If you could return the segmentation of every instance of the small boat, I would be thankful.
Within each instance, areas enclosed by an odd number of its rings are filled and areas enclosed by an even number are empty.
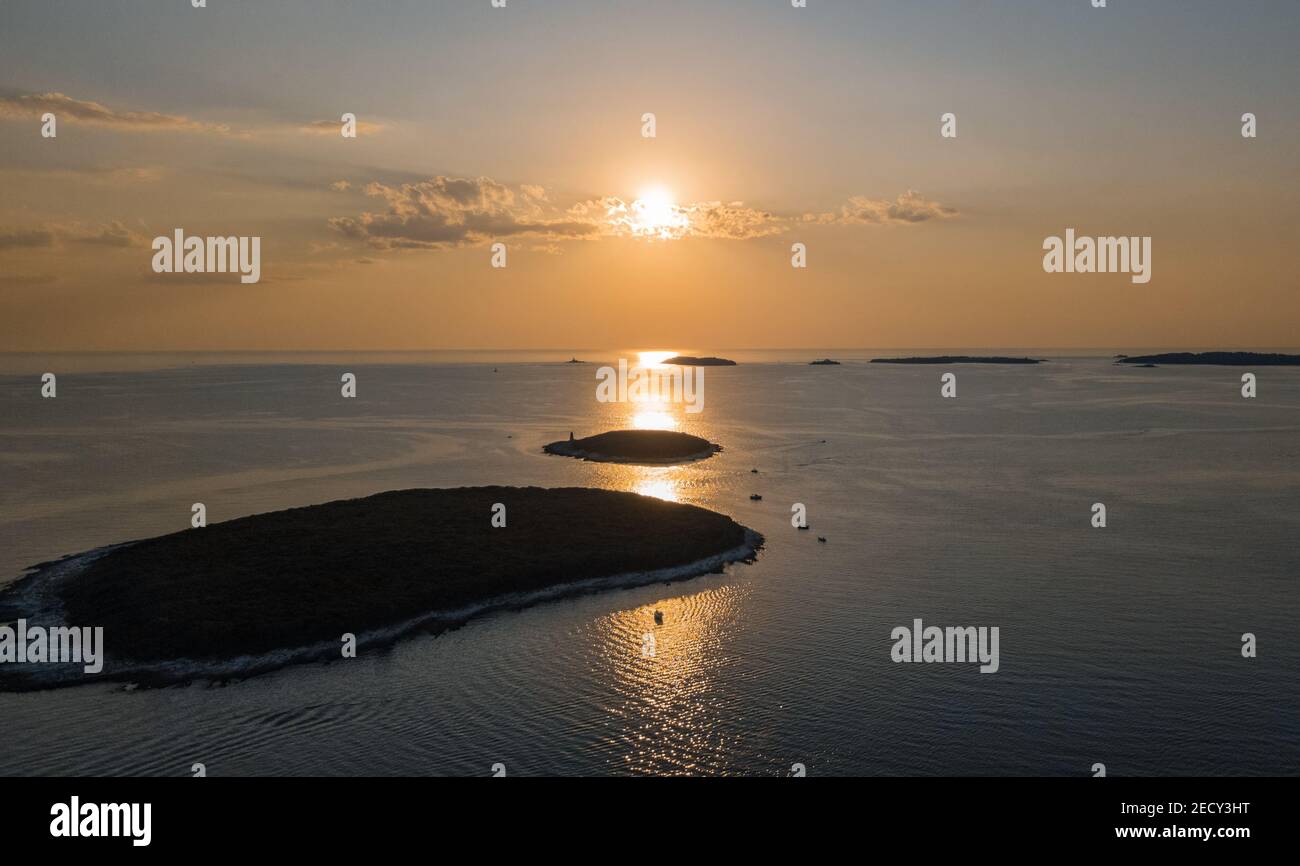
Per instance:
[[[756,468],[752,468],[751,471],[752,474],[759,474],[759,470]]]
[[[663,624],[663,615],[662,611],[656,610],[654,613],[654,619],[656,624],[661,625]]]
[[[801,531],[805,531],[809,529],[810,528],[806,525],[802,525],[797,527],[797,529]]]
[[[762,501],[762,496],[758,494],[751,494],[750,500],[755,501]]]
[[[818,536],[818,541],[821,543],[826,543],[827,541],[826,537],[822,536]]]

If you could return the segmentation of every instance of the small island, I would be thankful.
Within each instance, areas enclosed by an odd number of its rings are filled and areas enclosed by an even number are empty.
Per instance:
[[[1161,364],[1168,365],[1212,365],[1235,366],[1300,366],[1300,355],[1275,353],[1262,353],[1242,351],[1213,351],[1200,353],[1181,352],[1135,356],[1117,356],[1117,363],[1150,366]]]
[[[1021,358],[998,356],[923,356],[919,357],[883,358],[872,359],[871,363],[904,364],[1039,364],[1041,360],[1025,357]]]
[[[691,366],[735,366],[736,362],[732,360],[715,357],[701,357],[678,355],[660,362],[666,365]]]
[[[726,563],[752,560],[764,539],[721,513],[626,492],[581,488],[485,487],[451,489],[411,489],[251,516],[101,550],[45,567],[60,573],[38,592],[62,608],[61,621],[103,625],[108,664],[98,678],[128,677],[149,682],[219,671],[240,676],[302,660],[340,658],[341,636],[353,633],[361,646],[384,645],[416,630],[435,631],[458,625],[478,613],[613,587],[681,579],[721,570]],[[506,526],[493,526],[495,503],[506,506]],[[18,583],[43,580],[39,569]],[[169,664],[184,659],[195,665]]]
[[[840,365],[840,362],[827,358],[818,360],[809,363],[813,366],[836,365]]]
[[[546,445],[543,449],[546,453],[591,461],[657,465],[690,462],[709,458],[722,450],[721,446],[711,443],[703,438],[675,431],[661,430],[622,430],[608,432],[584,438],[563,440]]]

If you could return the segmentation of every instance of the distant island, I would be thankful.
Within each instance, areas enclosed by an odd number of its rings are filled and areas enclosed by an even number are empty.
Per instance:
[[[69,572],[64,562],[48,564],[64,572],[48,586],[62,621],[103,625],[108,662],[101,679],[116,675],[166,681],[194,668],[148,665],[184,660],[239,663],[202,667],[245,675],[303,659],[341,659],[342,635],[354,634],[361,646],[383,645],[415,630],[438,630],[460,624],[477,613],[605,588],[680,579],[720,570],[725,563],[751,560],[764,539],[726,516],[706,509],[623,492],[587,488],[482,487],[404,490],[251,516],[96,551],[80,569]],[[492,526],[495,503],[506,506],[506,527]],[[19,584],[42,579],[39,570]]]
[[[678,355],[660,362],[667,365],[692,366],[735,366],[736,362],[732,360],[714,357],[701,357]]]
[[[563,440],[546,445],[543,449],[546,453],[583,459],[595,462],[612,462],[642,464],[664,464],[688,462],[707,458],[722,450],[720,446],[699,437],[674,431],[660,430],[622,430],[608,432],[580,439]]]
[[[1180,352],[1137,356],[1117,356],[1117,363],[1150,366],[1159,364],[1174,365],[1277,366],[1300,366],[1300,354],[1261,353],[1240,351],[1216,351],[1199,353]]]
[[[871,363],[908,364],[1039,364],[1040,360],[1026,357],[1021,358],[998,356],[923,356],[919,357],[887,358],[872,359]]]
[[[827,358],[825,359],[817,360],[809,363],[811,365],[815,366],[820,365],[840,365],[840,362]]]

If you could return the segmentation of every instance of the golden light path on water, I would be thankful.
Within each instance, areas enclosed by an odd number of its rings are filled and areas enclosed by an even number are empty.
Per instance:
[[[631,403],[632,411],[629,426],[635,429],[648,430],[679,430],[683,424],[679,415],[684,409],[683,404],[673,402],[671,396],[665,397],[657,392],[649,399]],[[638,351],[638,366],[655,375],[666,377],[676,372],[680,375],[680,369],[661,363],[675,354],[670,351]]]
[[[679,422],[672,412],[655,404],[644,404],[646,407],[636,412],[632,419],[632,427],[641,430],[674,430],[678,428]]]
[[[742,605],[748,586],[711,576],[660,586],[662,593],[655,602],[610,612],[591,624],[611,689],[608,712],[619,721],[609,726],[626,773],[711,774],[729,770],[715,757],[734,753],[735,744],[726,743],[728,725],[722,723],[733,711],[717,688],[723,668],[729,665],[731,637],[740,627]],[[720,481],[713,459],[670,466],[602,464],[595,468],[598,486],[725,511],[714,501]],[[715,441],[701,413],[687,413],[683,404],[661,400],[621,404],[602,423],[605,429],[649,429],[680,430]],[[641,366],[666,371],[663,361],[675,352],[640,352]]]
[[[734,753],[736,745],[725,732],[732,727],[725,723],[736,711],[719,688],[726,667],[733,662],[732,638],[742,627],[743,600],[749,589],[744,583],[718,583],[718,578],[703,578],[713,585],[687,582],[664,588],[664,596],[653,603],[609,613],[595,622],[599,663],[604,664],[611,689],[606,710],[617,722],[609,727],[624,772],[664,774],[721,774],[729,771],[721,756]]]

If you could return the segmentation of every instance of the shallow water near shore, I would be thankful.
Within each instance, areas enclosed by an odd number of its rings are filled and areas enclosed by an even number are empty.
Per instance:
[[[1119,368],[1103,357],[1049,357],[1040,366],[959,366],[957,400],[939,399],[941,368],[866,364],[880,353],[814,350],[792,355],[735,355],[741,366],[706,370],[704,412],[595,403],[595,366],[552,363],[550,357],[472,357],[467,364],[373,355],[84,361],[76,370],[46,359],[9,357],[1,383],[0,584],[37,562],[187,527],[192,502],[205,502],[210,521],[400,488],[490,485],[599,486],[666,497],[724,512],[767,537],[758,561],[684,582],[621,589],[488,614],[440,636],[418,635],[353,660],[301,665],[240,681],[132,691],[110,684],[0,695],[0,774],[185,774],[198,761],[212,774],[486,774],[498,762],[511,774],[786,773],[798,762],[811,774],[1087,774],[1100,761],[1111,775],[1300,773],[1300,650],[1293,641],[1300,608],[1300,369],[1261,368],[1257,399],[1240,398],[1240,367]],[[635,425],[677,428],[725,447],[712,459],[682,466],[595,464],[543,455],[544,443]],[[890,630],[918,618],[928,625],[1000,627],[1000,671],[981,675],[976,664],[893,664]],[[57,399],[39,400],[39,376],[26,371],[61,370]],[[806,504],[811,532],[790,527],[790,506]],[[358,398],[339,398],[339,376],[357,373]],[[1258,636],[1259,658],[1241,658],[1242,633]],[[1109,526],[1093,530],[1090,507],[1105,501]],[[644,633],[656,635],[656,656],[642,657]],[[619,356],[577,352],[584,360],[615,364]],[[807,367],[828,354],[843,366]]]

